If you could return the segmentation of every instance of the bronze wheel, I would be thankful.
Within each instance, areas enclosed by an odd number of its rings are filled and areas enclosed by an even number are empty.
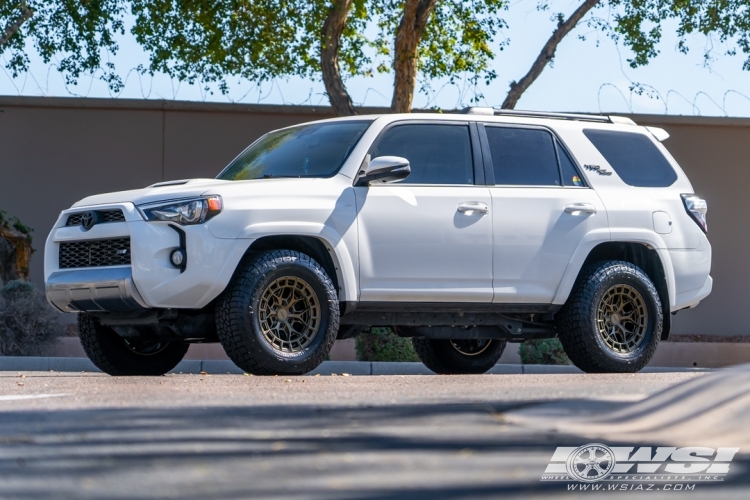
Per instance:
[[[305,349],[314,339],[320,330],[321,320],[321,307],[317,295],[309,283],[300,278],[291,276],[284,276],[271,282],[262,293],[258,310],[258,320],[264,337],[273,347],[283,352],[294,353]]]
[[[644,340],[648,326],[648,312],[645,300],[642,296],[634,287],[624,284],[618,284],[609,288],[603,295],[597,308],[596,324],[599,335],[607,346],[614,352],[620,354],[630,353],[637,349]]]
[[[257,253],[237,270],[235,277],[216,308],[217,334],[228,356],[243,370],[258,375],[301,375],[314,369],[328,357],[338,332],[339,303],[337,290],[324,268],[308,255],[289,250],[271,250]]]
[[[558,335],[568,357],[580,369],[589,373],[634,373],[646,366],[653,357],[661,337],[663,325],[663,312],[659,293],[651,279],[642,269],[632,263],[623,261],[600,261],[589,264],[583,268],[565,305],[556,315]]]

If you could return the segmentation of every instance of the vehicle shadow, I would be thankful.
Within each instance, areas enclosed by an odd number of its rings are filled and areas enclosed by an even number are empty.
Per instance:
[[[505,422],[505,413],[532,404],[432,404],[374,407],[331,407],[291,405],[103,409],[40,411],[7,411],[0,413],[0,498],[28,499],[37,498],[180,498],[185,499],[262,498],[451,499],[567,495],[566,483],[539,481],[556,446],[581,446],[591,440],[572,434],[531,430]],[[750,487],[750,474],[734,473],[721,485],[700,485],[704,494],[720,490],[728,494]],[[733,471],[750,470],[750,455],[737,456],[732,465]],[[628,443],[607,443],[616,446]]]

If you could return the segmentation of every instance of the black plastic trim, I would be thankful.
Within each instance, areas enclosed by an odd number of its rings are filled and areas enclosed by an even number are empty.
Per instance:
[[[179,227],[170,223],[168,226],[177,232],[179,236],[179,247],[183,250],[185,257],[182,266],[179,267],[181,273],[184,273],[187,267],[188,257],[186,246],[186,233]]]

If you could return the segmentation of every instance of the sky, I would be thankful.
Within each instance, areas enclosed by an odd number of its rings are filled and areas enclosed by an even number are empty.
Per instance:
[[[639,113],[750,117],[750,72],[742,70],[743,53],[733,56],[723,55],[732,44],[724,46],[699,35],[689,38],[690,51],[686,56],[676,50],[675,24],[664,24],[664,38],[659,47],[660,54],[644,67],[632,70],[627,63],[629,52],[602,34],[581,23],[558,47],[553,66],[547,68],[520,100],[516,109],[555,111],[618,113]],[[76,86],[66,86],[63,77],[54,68],[33,56],[30,72],[13,80],[5,69],[0,72],[0,95],[49,96],[73,96],[281,104],[328,105],[322,82],[299,78],[282,79],[260,85],[248,81],[230,80],[231,90],[228,95],[205,93],[200,85],[190,85],[173,80],[164,75],[140,76],[135,69],[139,64],[147,65],[148,57],[129,34],[120,39],[120,51],[111,59],[126,80],[125,89],[118,95],[112,95],[105,83],[95,77],[83,77]],[[476,90],[484,96],[478,105],[499,106],[504,99],[510,82],[523,77],[555,27],[552,12],[570,14],[580,3],[572,0],[551,0],[551,11],[541,12],[536,9],[538,0],[516,0],[504,17],[509,26],[498,38],[510,40],[510,44],[498,54],[492,64],[499,77],[488,86],[480,85]],[[430,81],[431,95],[417,94],[414,101],[414,107],[439,107],[447,110],[466,107],[475,93],[467,84],[452,85],[446,80]],[[378,75],[370,78],[358,77],[347,80],[347,87],[356,105],[387,106],[391,103],[392,75]],[[708,68],[704,63],[704,47],[713,42],[715,59]],[[629,89],[634,81],[651,88],[651,96],[636,94]],[[606,15],[606,11],[599,9],[597,15]]]

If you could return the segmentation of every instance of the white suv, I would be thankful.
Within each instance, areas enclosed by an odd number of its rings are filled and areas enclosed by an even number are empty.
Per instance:
[[[489,108],[471,108],[460,114],[424,114],[365,116],[318,121],[271,132],[252,144],[215,178],[163,182],[143,189],[88,197],[61,214],[45,245],[45,275],[48,300],[61,311],[79,313],[80,340],[89,357],[104,372],[121,375],[162,374],[176,367],[191,343],[221,342],[230,358],[243,369],[254,374],[303,374],[325,360],[335,340],[355,336],[368,326],[390,326],[399,336],[410,337],[421,360],[437,373],[484,373],[496,363],[507,343],[558,336],[571,360],[586,372],[635,372],[646,365],[670,329],[670,314],[696,305],[711,292],[711,248],[706,236],[706,202],[695,195],[689,180],[661,143],[669,134],[619,117],[495,111]]]

